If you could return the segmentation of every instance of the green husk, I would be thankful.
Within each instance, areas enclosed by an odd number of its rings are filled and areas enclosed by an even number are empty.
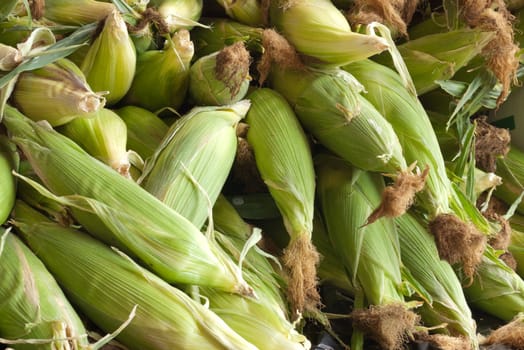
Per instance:
[[[221,191],[227,179],[235,157],[237,146],[236,125],[246,114],[250,106],[249,101],[244,100],[232,105],[221,107],[198,107],[193,109],[173,124],[151,158],[147,161],[140,181],[143,188],[193,223],[196,227],[201,228],[210,214],[209,212]]]
[[[97,111],[105,105],[105,98],[98,93],[93,92],[87,83],[84,75],[79,68],[67,59],[62,59],[41,68],[21,73],[16,83],[12,96],[13,103],[26,115],[33,120],[46,120],[53,126],[61,125],[78,117],[88,117],[90,113]]]
[[[36,255],[16,236],[7,229],[0,227],[0,273],[2,277],[0,281],[0,343],[11,344],[12,348],[19,350],[66,350],[71,349],[78,350],[91,348],[88,343],[86,330],[82,322],[52,275]]]
[[[274,68],[269,79],[272,87],[286,98],[294,109],[302,125],[324,146],[356,166],[369,171],[388,173],[395,173],[407,167],[398,138],[389,122],[361,95],[362,87],[351,75],[344,71],[321,72]]]
[[[194,53],[194,48],[188,31],[183,29],[178,31],[166,40],[162,49],[154,50],[148,50],[138,55],[135,75],[131,86],[123,101],[124,105],[135,105],[149,110],[154,112],[163,108],[169,107],[177,110],[184,103],[189,83],[189,77],[190,63]]]
[[[395,219],[399,237],[402,261],[420,286],[423,291],[420,295],[426,301],[418,311],[421,315],[424,325],[430,327],[439,326],[445,324],[446,331],[453,336],[466,336],[474,349],[479,348],[476,332],[476,324],[464,294],[461,282],[458,278],[450,264],[440,259],[436,244],[428,229],[422,225],[412,213],[409,212]]]
[[[47,19],[61,24],[78,25],[83,25],[102,20],[116,9],[112,3],[108,3],[92,0],[45,0],[44,5],[43,16]]]
[[[389,48],[387,41],[383,38],[376,35],[358,33],[353,31],[344,15],[328,0],[302,0],[296,1],[283,0],[270,2],[269,21],[296,49],[300,53],[309,58],[311,64],[322,66],[339,66],[363,59],[379,53]]]
[[[449,212],[449,202],[451,194],[451,184],[447,176],[444,160],[440,151],[439,143],[428,116],[419,100],[404,86],[399,75],[391,69],[370,60],[363,60],[343,67],[362,83],[366,92],[362,94],[381,114],[390,124],[398,137],[407,163],[411,164],[415,163],[421,169],[429,168],[429,172],[424,189],[418,194],[421,199],[419,204],[433,217],[441,213]]]
[[[282,93],[291,104],[304,127],[319,143],[356,166],[365,170],[384,173],[395,179],[395,183],[385,189],[383,201],[369,219],[369,223],[382,216],[399,216],[411,205],[415,193],[421,190],[427,175],[425,171],[413,173],[414,164],[408,165],[398,136],[389,121],[366,99],[363,87],[352,75],[342,69],[325,72],[305,70],[274,68],[269,79],[273,88]]]
[[[471,285],[464,288],[464,292],[469,305],[473,308],[481,310],[504,321],[509,321],[524,309],[524,281],[516,272],[509,267],[497,256],[497,252],[488,246],[476,271],[476,275]]]
[[[305,310],[315,310],[319,301],[317,289],[316,267],[318,263],[318,254],[311,242],[315,185],[315,175],[313,167],[310,148],[304,132],[291,108],[282,95],[268,88],[260,88],[252,91],[247,97],[251,102],[251,107],[244,119],[249,126],[247,140],[252,147],[257,168],[280,212],[290,240],[283,254],[282,260],[288,274],[288,297],[293,313],[299,313]]]
[[[112,168],[125,177],[129,178],[130,163],[128,153],[126,146],[127,142],[127,128],[125,123],[116,113],[107,108],[103,108],[94,113],[88,118],[77,118],[58,128],[57,130],[72,140],[83,148],[92,156],[98,159]]]
[[[204,106],[221,105],[231,104],[240,101],[246,94],[250,84],[251,78],[249,74],[250,62],[250,57],[249,53],[241,41],[226,47],[221,50],[200,58],[195,61],[190,68],[189,81],[189,95],[196,105]]]
[[[116,338],[130,349],[166,349],[185,349],[202,347],[208,349],[257,349],[233,331],[216,315],[181,291],[169,285],[162,279],[140,267],[133,261],[86,234],[70,228],[65,228],[50,221],[27,206],[20,205],[16,208],[15,224],[18,230],[38,254],[68,294],[73,303],[99,327],[107,332],[111,332],[129,319],[132,319]]]
[[[495,173],[502,178],[502,184],[496,188],[494,194],[509,205],[513,204],[524,191],[524,152],[515,147],[511,147],[506,155],[497,159]],[[524,204],[521,200],[517,205],[516,212],[520,214],[524,214]]]
[[[139,154],[144,160],[152,156],[156,149],[161,144],[162,140],[169,130],[169,126],[160,118],[155,114],[143,108],[129,105],[113,110],[125,123],[127,127],[127,148]]]
[[[115,10],[105,18],[103,26],[100,32],[91,44],[80,66],[90,87],[96,91],[107,91],[106,102],[109,105],[114,105],[126,94],[130,87],[135,73],[137,56],[133,42],[130,37],[123,16]]]
[[[473,29],[463,28],[441,33],[428,34],[418,38],[414,38],[398,45],[397,48],[401,55],[406,65],[413,80],[418,96],[438,88],[437,80],[444,80],[451,79],[457,71],[464,67],[473,59],[479,56],[483,48],[494,38],[495,32],[491,32],[478,29]],[[393,68],[393,63],[388,55],[381,55],[373,58],[378,62]]]
[[[165,205],[134,182],[123,177],[102,163],[88,155],[74,142],[54,131],[34,123],[9,106],[6,110],[3,122],[41,180],[55,195],[35,183],[31,183],[43,194],[73,208],[75,218],[92,234],[107,242],[136,255],[153,271],[170,283],[175,282],[202,285],[208,285],[243,294],[250,294],[251,290],[242,279],[239,268],[232,263],[230,259],[185,218]]]
[[[9,16],[17,4],[18,2],[18,0],[4,0],[0,6],[0,20],[2,20],[2,22],[5,18]]]
[[[201,26],[198,22],[202,13],[203,5],[203,0],[151,0],[148,5],[150,7],[155,8],[158,13],[163,19],[170,33],[173,33],[181,29],[192,30],[196,25]]]
[[[19,162],[19,156],[16,150],[16,146],[8,140],[7,136],[0,134],[0,225],[6,222],[13,207],[16,198],[17,186],[15,179],[12,173],[13,170],[17,170]]]
[[[259,27],[251,26],[244,24],[225,18],[202,18],[202,23],[207,24],[210,28],[195,27],[191,32],[191,36],[195,46],[195,56],[198,57],[209,55],[224,48],[225,46],[234,44],[235,42],[242,41],[250,53],[258,52],[259,53],[263,51],[262,44],[262,34],[264,29]]]
[[[383,218],[366,225],[367,219],[381,199],[381,193],[384,187],[383,178],[378,174],[364,171],[353,167],[346,161],[336,156],[328,154],[318,154],[315,158],[315,167],[317,175],[317,195],[322,216],[332,246],[346,270],[357,295],[363,295],[364,305],[356,305],[352,314],[353,326],[367,333],[377,341],[383,348],[400,349],[406,338],[414,329],[418,318],[409,308],[404,296],[409,294],[403,278],[398,235],[392,220]],[[387,329],[386,324],[396,325]],[[370,306],[369,309],[362,309],[366,305]]]
[[[241,23],[252,26],[258,27],[262,27],[266,25],[267,20],[264,6],[263,1],[259,0],[242,0],[238,1],[234,0],[218,0],[217,2],[223,7],[227,15],[232,19]]]
[[[328,283],[352,295],[355,295],[355,286],[353,285],[343,264],[341,264],[339,255],[330,240],[324,223],[318,209],[315,212],[313,223],[312,239],[314,244],[321,256],[320,262],[317,270],[320,284]]]

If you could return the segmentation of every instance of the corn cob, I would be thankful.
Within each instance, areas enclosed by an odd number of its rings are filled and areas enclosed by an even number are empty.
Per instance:
[[[138,55],[136,71],[132,84],[127,94],[124,99],[124,104],[134,105],[145,108],[151,111],[156,111],[163,108],[170,107],[176,109],[180,107],[184,102],[188,87],[190,63],[194,53],[193,45],[187,30],[179,30],[165,41],[163,48],[158,50],[148,50]]]
[[[4,224],[8,218],[14,204],[17,189],[15,179],[11,172],[18,169],[19,157],[14,144],[10,142],[5,135],[0,134],[0,224]]]
[[[37,69],[21,73],[16,83],[12,96],[13,103],[26,115],[34,120],[46,120],[53,126],[63,125],[77,117],[88,117],[90,113],[97,111],[105,105],[105,98],[98,93],[93,92],[87,83],[84,75],[80,69],[68,59],[61,59],[53,63]]]
[[[407,293],[401,273],[402,266],[398,236],[392,220],[383,218],[365,226],[367,218],[381,198],[381,193],[384,183],[379,174],[368,172],[352,167],[349,163],[334,155],[318,154],[315,158],[315,167],[317,175],[317,198],[330,242],[347,271],[349,279],[356,290],[356,294],[364,293],[365,305],[370,305],[370,309],[363,309],[357,304],[352,314],[354,326],[375,334],[369,334],[385,349],[396,349],[401,347],[404,337],[413,331],[418,318],[409,308],[403,295]],[[382,324],[396,325],[390,332],[374,323],[374,319]]]
[[[122,256],[97,240],[82,232],[55,224],[23,203],[18,203],[15,212],[15,224],[17,229],[50,270],[68,294],[75,305],[103,330],[111,332],[127,320],[132,311],[136,306],[136,313],[130,322],[116,338],[130,349],[185,349],[194,348],[217,349],[257,349],[233,331],[216,315],[155,275],[141,268],[127,257]]]
[[[344,15],[328,0],[301,0],[297,1],[279,0],[270,2],[269,21],[296,49],[300,53],[309,58],[311,64],[326,66],[339,66],[375,55],[389,48],[387,41],[382,37],[354,32]]]
[[[316,266],[318,262],[318,254],[311,242],[315,181],[311,153],[306,137],[293,111],[282,95],[270,89],[265,88],[252,91],[248,96],[252,104],[245,121],[249,126],[247,139],[253,150],[257,167],[275,202],[281,213],[290,241],[284,252],[283,261],[289,275],[288,288],[288,298],[294,313],[301,312],[305,310],[316,310],[319,300],[316,277]]]
[[[26,349],[41,350],[74,350],[89,349],[87,338],[87,333],[79,317],[51,274],[44,265],[24,243],[8,229],[0,227],[0,273],[3,277],[0,281],[0,339],[0,343],[12,344],[13,348],[20,350]]]
[[[201,228],[208,217],[209,213],[227,178],[234,160],[237,147],[236,127],[238,123],[246,114],[250,106],[249,101],[244,100],[230,106],[218,107],[202,107],[193,109],[173,124],[154,154],[145,165],[141,182],[142,187],[173,209],[193,223],[196,227]]]
[[[200,58],[195,61],[190,68],[189,81],[189,95],[195,104],[203,106],[210,105],[225,105],[234,103],[240,101],[246,94],[249,87],[251,78],[249,74],[250,62],[250,57],[249,53],[242,42],[237,42],[219,51]]]
[[[136,65],[136,53],[134,44],[129,35],[123,16],[116,9],[104,19],[103,27],[98,35],[91,44],[80,66],[90,87],[96,91],[107,91],[106,102],[109,105],[114,105],[126,94],[130,87],[135,73]]]
[[[107,108],[103,108],[98,111],[88,118],[77,118],[58,128],[58,131],[74,141],[88,152],[92,156],[98,159],[112,168],[125,177],[129,178],[130,163],[126,147],[127,141],[127,128],[125,123],[116,113]]]
[[[250,294],[251,290],[242,279],[239,269],[194,226],[188,220],[162,203],[135,183],[123,177],[99,161],[91,157],[71,140],[47,128],[38,125],[22,115],[15,108],[7,107],[3,122],[13,137],[13,141],[19,146],[44,184],[53,192],[62,197],[57,197],[40,187],[44,194],[75,207],[74,214],[75,218],[94,235],[138,256],[147,266],[167,281],[201,285],[208,285],[243,294]]]
[[[422,288],[424,292],[420,294],[422,298],[426,299],[424,304],[418,310],[424,324],[429,327],[445,324],[447,332],[454,336],[466,336],[472,348],[478,349],[478,342],[476,332],[476,324],[464,294],[461,283],[450,264],[440,259],[434,239],[427,230],[410,211],[409,212],[395,219],[399,237],[402,261],[418,283]]]
[[[154,8],[163,19],[169,32],[173,33],[181,29],[191,30],[195,26],[200,25],[198,21],[201,15],[203,7],[203,0],[151,0],[148,4],[148,6]]]
[[[126,124],[127,128],[127,148],[136,152],[144,159],[152,156],[166,134],[169,128],[167,124],[163,120],[153,113],[145,109],[134,106],[128,105],[114,110]]]

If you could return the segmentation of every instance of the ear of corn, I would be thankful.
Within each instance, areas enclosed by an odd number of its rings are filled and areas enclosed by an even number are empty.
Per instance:
[[[143,108],[129,105],[114,110],[126,124],[127,130],[127,148],[136,152],[144,159],[152,156],[169,129],[168,125],[163,120],[153,113]]]
[[[107,108],[103,108],[98,111],[88,118],[77,118],[60,127],[58,131],[71,139],[86,150],[91,155],[109,166],[125,177],[129,177],[130,163],[126,147],[127,141],[127,128],[125,123],[116,113]]]
[[[419,196],[425,198],[421,203],[432,216],[442,212],[449,212],[449,202],[451,194],[451,185],[447,175],[446,169],[437,138],[430,121],[420,101],[407,90],[402,83],[399,75],[391,69],[370,60],[363,60],[343,67],[358,79],[363,85],[366,91],[363,95],[381,114],[390,124],[398,137],[407,163],[411,165],[414,161],[421,169],[429,167],[429,174],[423,191],[419,192]]]
[[[466,300],[461,283],[450,264],[440,259],[434,239],[427,230],[412,213],[408,212],[394,220],[398,229],[402,261],[413,276],[429,295],[430,299],[425,301],[419,312],[425,325],[429,327],[445,324],[449,334],[466,336],[474,349],[478,348],[478,344],[476,332],[476,325],[469,306]]]
[[[496,174],[502,178],[502,184],[497,187],[494,193],[498,197],[510,205],[514,203],[524,191],[524,173],[522,169],[524,169],[524,152],[515,147],[511,147],[508,153],[503,157],[499,157],[497,160]],[[524,204],[521,200],[517,205],[516,211],[523,216],[524,213]]]
[[[315,159],[317,175],[317,195],[320,202],[320,208],[327,232],[332,245],[346,268],[353,284],[361,285],[370,304],[378,305],[393,302],[403,302],[400,251],[398,236],[391,221],[384,219],[378,220],[370,225],[364,226],[374,204],[380,202],[380,194],[384,184],[380,175],[367,172],[354,168],[342,159],[331,155],[318,155]]]
[[[244,46],[242,42],[238,42],[209,55],[197,59],[191,66],[189,78],[189,97],[198,105],[225,105],[237,102],[245,96],[249,87],[251,79],[249,74],[250,62],[250,55]]]
[[[320,73],[287,69],[274,69],[270,79],[272,87],[286,97],[293,107],[300,121],[309,132],[327,148],[362,169],[387,173],[395,173],[407,167],[398,138],[391,125],[360,93],[359,87],[349,80],[354,78],[344,72],[328,73]]]
[[[44,15],[45,18],[58,23],[68,25],[82,25],[102,20],[112,12],[114,11],[115,7],[112,3],[108,3],[100,1],[90,0],[45,0]]]
[[[368,172],[352,167],[347,161],[330,154],[318,154],[315,158],[315,167],[317,175],[317,196],[322,217],[332,246],[346,270],[355,294],[354,309],[351,314],[354,329],[364,332],[379,343],[382,348],[393,349],[401,348],[405,338],[414,331],[418,316],[412,311],[404,296],[411,294],[403,278],[398,235],[392,219],[382,218],[366,225],[367,219],[381,199],[381,193],[384,187],[383,179],[379,174]],[[354,331],[352,348],[363,348],[358,343],[358,332]],[[389,329],[386,324],[395,324]]]
[[[65,228],[51,222],[25,205],[17,205],[15,217],[16,227],[32,248],[40,257],[68,294],[73,303],[104,331],[110,332],[122,325],[129,317],[136,306],[136,314],[116,339],[131,349],[185,349],[194,348],[217,349],[241,349],[252,350],[257,349],[233,331],[216,315],[155,275],[143,269],[126,257],[120,255],[105,245],[84,233],[69,228]]]
[[[75,217],[95,235],[111,242],[117,242],[117,246],[123,246],[141,259],[147,266],[169,282],[175,282],[202,285],[209,285],[231,291],[249,294],[251,290],[242,279],[238,267],[223,255],[198,229],[182,216],[162,203],[134,182],[126,179],[99,161],[91,157],[75,143],[66,137],[32,122],[10,106],[6,111],[3,122],[13,136],[13,140],[22,150],[29,160],[33,168],[45,185],[61,198],[46,192],[46,195],[76,207]]]
[[[477,274],[471,285],[464,288],[464,292],[467,300],[471,307],[478,309],[506,321],[510,321],[520,312],[524,309],[524,281],[517,273],[505,264],[502,260],[498,258],[497,254],[492,248],[488,246],[478,267],[476,272]]]
[[[109,93],[105,97],[108,105],[112,105],[119,101],[128,91],[132,83],[136,67],[136,53],[134,44],[129,35],[124,19],[120,13],[115,10],[105,18],[103,27],[101,31],[91,44],[84,58],[80,67],[83,72],[90,87],[96,91],[106,91]]]
[[[12,96],[14,104],[26,115],[34,120],[46,120],[53,126],[62,125],[77,117],[88,117],[90,113],[97,111],[105,105],[105,100],[100,94],[93,92],[87,83],[84,75],[80,69],[68,59],[62,59],[41,68],[21,73],[16,83]]]
[[[266,24],[264,9],[261,0],[243,0],[239,1],[225,0],[218,0],[218,2],[224,9],[227,15],[232,19],[239,22],[247,25],[256,26],[260,27]]]
[[[151,111],[156,111],[163,108],[170,107],[176,109],[180,107],[184,101],[188,89],[190,63],[194,53],[194,47],[187,30],[179,30],[165,41],[163,48],[158,50],[148,50],[138,55],[136,71],[132,84],[124,100],[125,104],[130,104],[145,108]]]
[[[243,100],[234,105],[221,107],[207,107],[195,108],[173,124],[154,154],[148,161],[145,166],[141,183],[142,187],[190,221],[198,228],[202,226],[208,217],[209,213],[227,178],[234,160],[237,146],[236,127],[238,122],[245,116],[250,105],[249,101]]]
[[[40,260],[21,240],[7,229],[0,227],[0,273],[2,277],[0,281],[0,337],[13,342],[13,347],[22,350],[26,349],[51,350],[73,350],[88,349],[87,333],[79,317],[51,274]]]
[[[148,5],[148,6],[156,8],[157,12],[161,15],[168,28],[169,32],[173,33],[181,29],[191,30],[196,25],[200,25],[198,21],[201,15],[203,7],[203,0],[151,0]]]
[[[288,296],[294,312],[301,312],[308,309],[314,310],[317,306],[319,296],[316,287],[316,266],[318,262],[318,254],[311,242],[314,198],[315,194],[315,178],[310,149],[305,135],[291,107],[281,95],[275,91],[267,88],[253,90],[248,96],[252,104],[245,121],[249,126],[247,139],[253,150],[257,167],[282,216],[283,221],[291,240],[285,250],[283,260],[289,274],[288,289]]]
[[[209,55],[224,48],[225,46],[230,45],[238,41],[242,41],[250,52],[259,52],[263,50],[261,42],[262,38],[263,28],[246,25],[229,19],[221,18],[203,18],[202,22],[211,28],[203,28],[199,27],[195,28],[191,31],[191,36],[195,46],[195,56],[198,57]]]
[[[294,1],[283,0],[270,2],[269,21],[296,49],[300,53],[310,57],[311,63],[324,66],[339,66],[375,55],[385,50],[389,47],[387,42],[382,37],[353,32],[345,16],[328,0],[306,0]]]
[[[463,28],[441,33],[430,34],[417,38],[413,38],[404,43],[398,45],[397,48],[405,62],[417,90],[417,94],[421,95],[437,88],[436,80],[444,80],[452,78],[456,72],[465,66],[474,58],[478,56],[487,43],[493,39],[495,33],[483,31],[476,29],[471,29]],[[392,63],[387,55],[381,55],[376,61],[386,64],[392,68]]]
[[[15,179],[12,173],[13,170],[17,170],[19,161],[19,157],[14,144],[10,142],[5,135],[0,134],[0,224],[5,223],[8,218],[13,206],[16,197],[17,187]]]

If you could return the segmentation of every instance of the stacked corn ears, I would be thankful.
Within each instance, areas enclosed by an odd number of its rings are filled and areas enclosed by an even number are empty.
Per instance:
[[[524,151],[513,144],[509,132],[487,119],[517,90],[522,73],[519,47],[522,38],[520,2],[454,1],[423,3],[404,1],[258,0],[99,0],[4,0],[0,5],[0,348],[51,350],[127,349],[131,350],[216,349],[355,349],[399,350],[421,343],[441,349],[479,349],[496,344],[521,349],[524,342]],[[494,321],[486,331],[478,323],[487,316]]]

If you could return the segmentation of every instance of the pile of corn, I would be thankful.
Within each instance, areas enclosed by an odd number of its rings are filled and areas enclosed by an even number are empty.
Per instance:
[[[491,345],[524,350],[524,151],[513,145],[509,131],[487,120],[519,86],[522,1],[452,0],[435,1],[373,0],[1,0],[0,13],[0,349],[127,349],[131,350],[242,349],[406,349],[421,345],[443,350],[486,349]],[[480,327],[486,316],[497,321],[488,327]]]

